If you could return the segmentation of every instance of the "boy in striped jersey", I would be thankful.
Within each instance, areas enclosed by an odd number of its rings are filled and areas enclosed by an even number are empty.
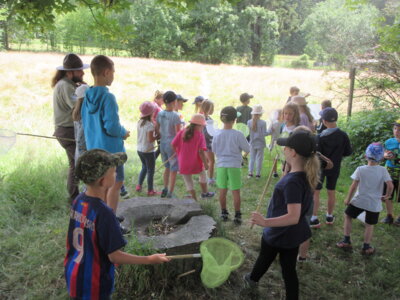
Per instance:
[[[73,202],[70,212],[70,219],[67,240],[67,251],[64,263],[66,281],[69,294],[72,299],[90,300],[101,299],[110,299],[114,286],[114,264],[155,264],[170,261],[164,254],[155,254],[148,256],[135,256],[119,250],[126,245],[126,241],[123,237],[118,221],[113,211],[105,202],[106,191],[115,183],[116,167],[126,162],[127,158],[126,153],[116,153],[112,154],[100,149],[92,149],[81,156],[77,163],[75,176],[86,184],[87,188],[86,192],[80,194]]]

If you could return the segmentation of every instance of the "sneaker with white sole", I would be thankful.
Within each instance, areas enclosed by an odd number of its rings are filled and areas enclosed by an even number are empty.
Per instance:
[[[221,220],[225,222],[228,221],[229,217],[229,214],[227,210],[222,210],[221,213],[221,217],[220,215]]]
[[[318,218],[315,219],[310,221],[310,227],[313,228],[320,228],[321,225]]]
[[[333,225],[333,224],[335,220],[335,216],[326,216],[326,224],[329,225]]]
[[[201,193],[201,198],[210,198],[214,197],[215,193],[216,192],[207,192],[205,193]]]

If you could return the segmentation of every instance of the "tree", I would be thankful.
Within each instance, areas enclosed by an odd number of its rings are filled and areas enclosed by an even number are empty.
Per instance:
[[[348,57],[358,53],[362,53],[371,48],[376,44],[376,29],[371,21],[376,20],[379,15],[378,11],[374,6],[368,5],[363,5],[353,9],[346,6],[344,0],[327,0],[316,5],[312,12],[305,21],[302,27],[306,35],[307,44],[306,53],[314,58],[319,52],[320,56],[325,56],[329,61],[335,63],[339,68],[344,66]],[[318,53],[313,53],[312,49],[317,49]]]

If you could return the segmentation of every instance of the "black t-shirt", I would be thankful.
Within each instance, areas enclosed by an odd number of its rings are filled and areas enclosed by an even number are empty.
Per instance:
[[[287,205],[299,203],[301,204],[301,215],[297,224],[283,227],[266,227],[263,232],[263,237],[266,242],[273,247],[286,248],[293,248],[298,246],[309,238],[311,237],[311,231],[305,216],[311,207],[313,199],[313,194],[307,181],[305,172],[295,172],[286,174],[276,185],[267,212],[267,218],[272,218],[281,216],[287,214]]]

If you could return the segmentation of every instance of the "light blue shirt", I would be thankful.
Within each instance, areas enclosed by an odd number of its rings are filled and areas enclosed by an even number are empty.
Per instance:
[[[177,112],[163,110],[158,113],[157,118],[157,122],[160,126],[160,136],[161,134],[160,143],[163,144],[170,144],[174,138],[176,134],[176,125],[182,124],[179,116]]]

